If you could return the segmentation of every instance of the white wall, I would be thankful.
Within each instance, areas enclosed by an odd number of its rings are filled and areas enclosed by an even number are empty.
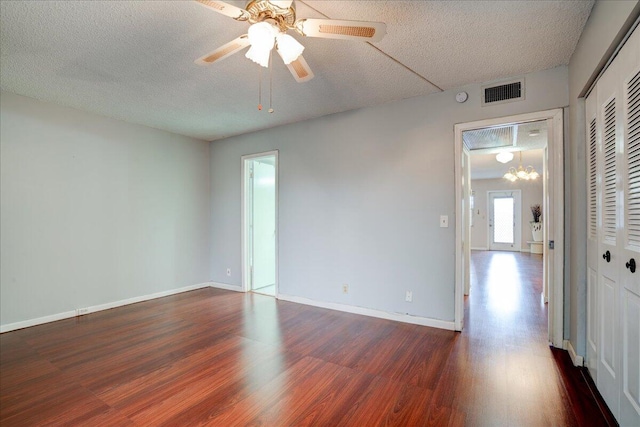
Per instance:
[[[502,191],[521,190],[521,203],[522,207],[521,212],[521,247],[516,249],[523,251],[528,252],[530,248],[526,241],[532,241],[532,236],[529,222],[533,220],[530,208],[532,204],[543,204],[543,183],[542,179],[527,182],[517,181],[513,183],[507,181],[503,179],[482,179],[480,180],[471,180],[471,189],[475,192],[473,216],[473,224],[471,228],[471,249],[488,249],[489,245],[488,240],[488,230],[487,226],[488,210],[487,191]]]
[[[570,309],[570,342],[579,355],[584,356],[586,351],[586,239],[587,229],[586,155],[586,150],[584,98],[580,98],[581,92],[585,90],[592,75],[597,74],[600,65],[606,61],[628,27],[637,17],[640,12],[640,2],[636,0],[622,1],[596,1],[570,62],[569,68],[570,123],[569,128],[570,139],[569,143],[570,171],[566,175],[565,187],[570,203],[565,213],[570,229],[569,251],[570,255],[570,283],[569,287]]]
[[[464,122],[562,107],[568,104],[568,75],[566,66],[526,75],[526,101],[487,107],[480,107],[480,84],[468,86],[469,100],[463,104],[455,103],[456,89],[433,95],[417,97],[217,141],[211,143],[212,226],[211,277],[215,281],[240,287],[241,247],[240,156],[276,149],[280,150],[279,165],[279,267],[280,293],[330,303],[339,303],[448,321],[454,318],[455,203],[454,198],[454,124]],[[439,228],[439,216],[449,215],[449,228]],[[413,303],[404,302],[405,290],[413,290]],[[349,284],[349,294],[342,294],[341,284]],[[301,97],[288,102],[303,102],[304,89],[301,85]],[[232,268],[232,278],[226,277],[226,268]]]
[[[0,278],[0,323],[4,325],[159,292],[208,281],[210,229],[209,146],[205,142],[50,104],[4,92],[0,96],[1,207],[0,214],[1,273]]]

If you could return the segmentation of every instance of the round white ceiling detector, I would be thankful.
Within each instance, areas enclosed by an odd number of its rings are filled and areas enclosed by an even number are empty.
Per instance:
[[[456,101],[459,103],[463,103],[468,99],[468,95],[467,93],[463,91],[456,94]]]

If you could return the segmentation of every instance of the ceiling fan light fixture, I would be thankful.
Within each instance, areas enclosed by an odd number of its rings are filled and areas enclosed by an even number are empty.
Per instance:
[[[268,65],[270,53],[274,46],[277,29],[272,25],[266,22],[259,22],[250,26],[248,33],[248,38],[251,45],[245,56],[251,60],[266,68]]]
[[[248,32],[248,38],[250,43],[252,47],[257,47],[267,49],[272,49],[275,42],[275,38],[279,31],[274,26],[267,22],[258,22],[250,26]]]
[[[222,0],[194,0],[199,4],[215,12],[236,20],[251,24],[246,34],[197,59],[195,63],[199,65],[209,65],[222,60],[250,46],[245,57],[268,69],[272,60],[271,52],[275,46],[287,67],[297,82],[306,82],[313,78],[314,74],[302,54],[304,47],[295,39],[285,34],[290,30],[298,32],[301,36],[333,39],[356,40],[371,42],[380,41],[386,33],[386,24],[382,22],[308,18],[298,19],[296,15],[295,0],[248,0],[244,9]]]
[[[301,55],[304,50],[304,46],[299,43],[296,39],[289,35],[281,33],[276,36],[276,48],[284,63],[287,65],[291,63],[297,59]]]
[[[257,47],[251,46],[245,55],[245,57],[262,66],[263,67],[268,68],[268,64],[271,50]]]

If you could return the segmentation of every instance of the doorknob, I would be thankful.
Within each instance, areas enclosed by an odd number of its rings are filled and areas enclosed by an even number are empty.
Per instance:
[[[609,263],[611,259],[611,255],[609,250],[607,250],[603,255],[603,259],[604,259]]]
[[[626,268],[630,270],[632,272],[630,273],[635,273],[636,269],[636,263],[634,258],[631,258],[630,261],[625,264]]]

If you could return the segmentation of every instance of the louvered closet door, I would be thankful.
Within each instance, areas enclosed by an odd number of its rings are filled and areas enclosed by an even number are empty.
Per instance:
[[[599,347],[598,352],[597,385],[604,399],[616,417],[618,416],[619,396],[621,336],[620,331],[619,277],[618,224],[620,217],[620,192],[618,150],[621,140],[620,114],[621,110],[621,97],[618,89],[620,85],[617,70],[618,63],[614,61],[604,75],[600,79],[596,87],[597,97],[596,126],[598,130],[599,154],[598,164],[599,176],[599,198],[601,202],[598,235],[598,265],[597,269],[599,293],[598,322]]]
[[[588,188],[587,309],[587,364],[603,397],[621,426],[640,426],[640,274],[637,264],[640,259],[640,30],[636,30],[600,79],[586,102]]]
[[[622,115],[621,119],[623,130],[620,171],[621,176],[623,200],[621,210],[623,215],[619,249],[620,257],[619,269],[621,312],[621,326],[622,340],[621,359],[622,377],[619,421],[621,426],[631,425],[640,426],[640,272],[637,265],[640,260],[640,30],[636,29],[621,51],[618,59],[622,81]]]
[[[586,117],[587,127],[586,131],[587,139],[587,205],[588,209],[587,217],[587,351],[585,363],[593,379],[597,379],[599,331],[599,305],[598,266],[599,262],[598,231],[598,220],[601,214],[600,210],[601,204],[599,197],[599,178],[598,160],[601,156],[601,146],[596,118],[597,106],[597,91],[593,91],[591,95],[586,101]]]

